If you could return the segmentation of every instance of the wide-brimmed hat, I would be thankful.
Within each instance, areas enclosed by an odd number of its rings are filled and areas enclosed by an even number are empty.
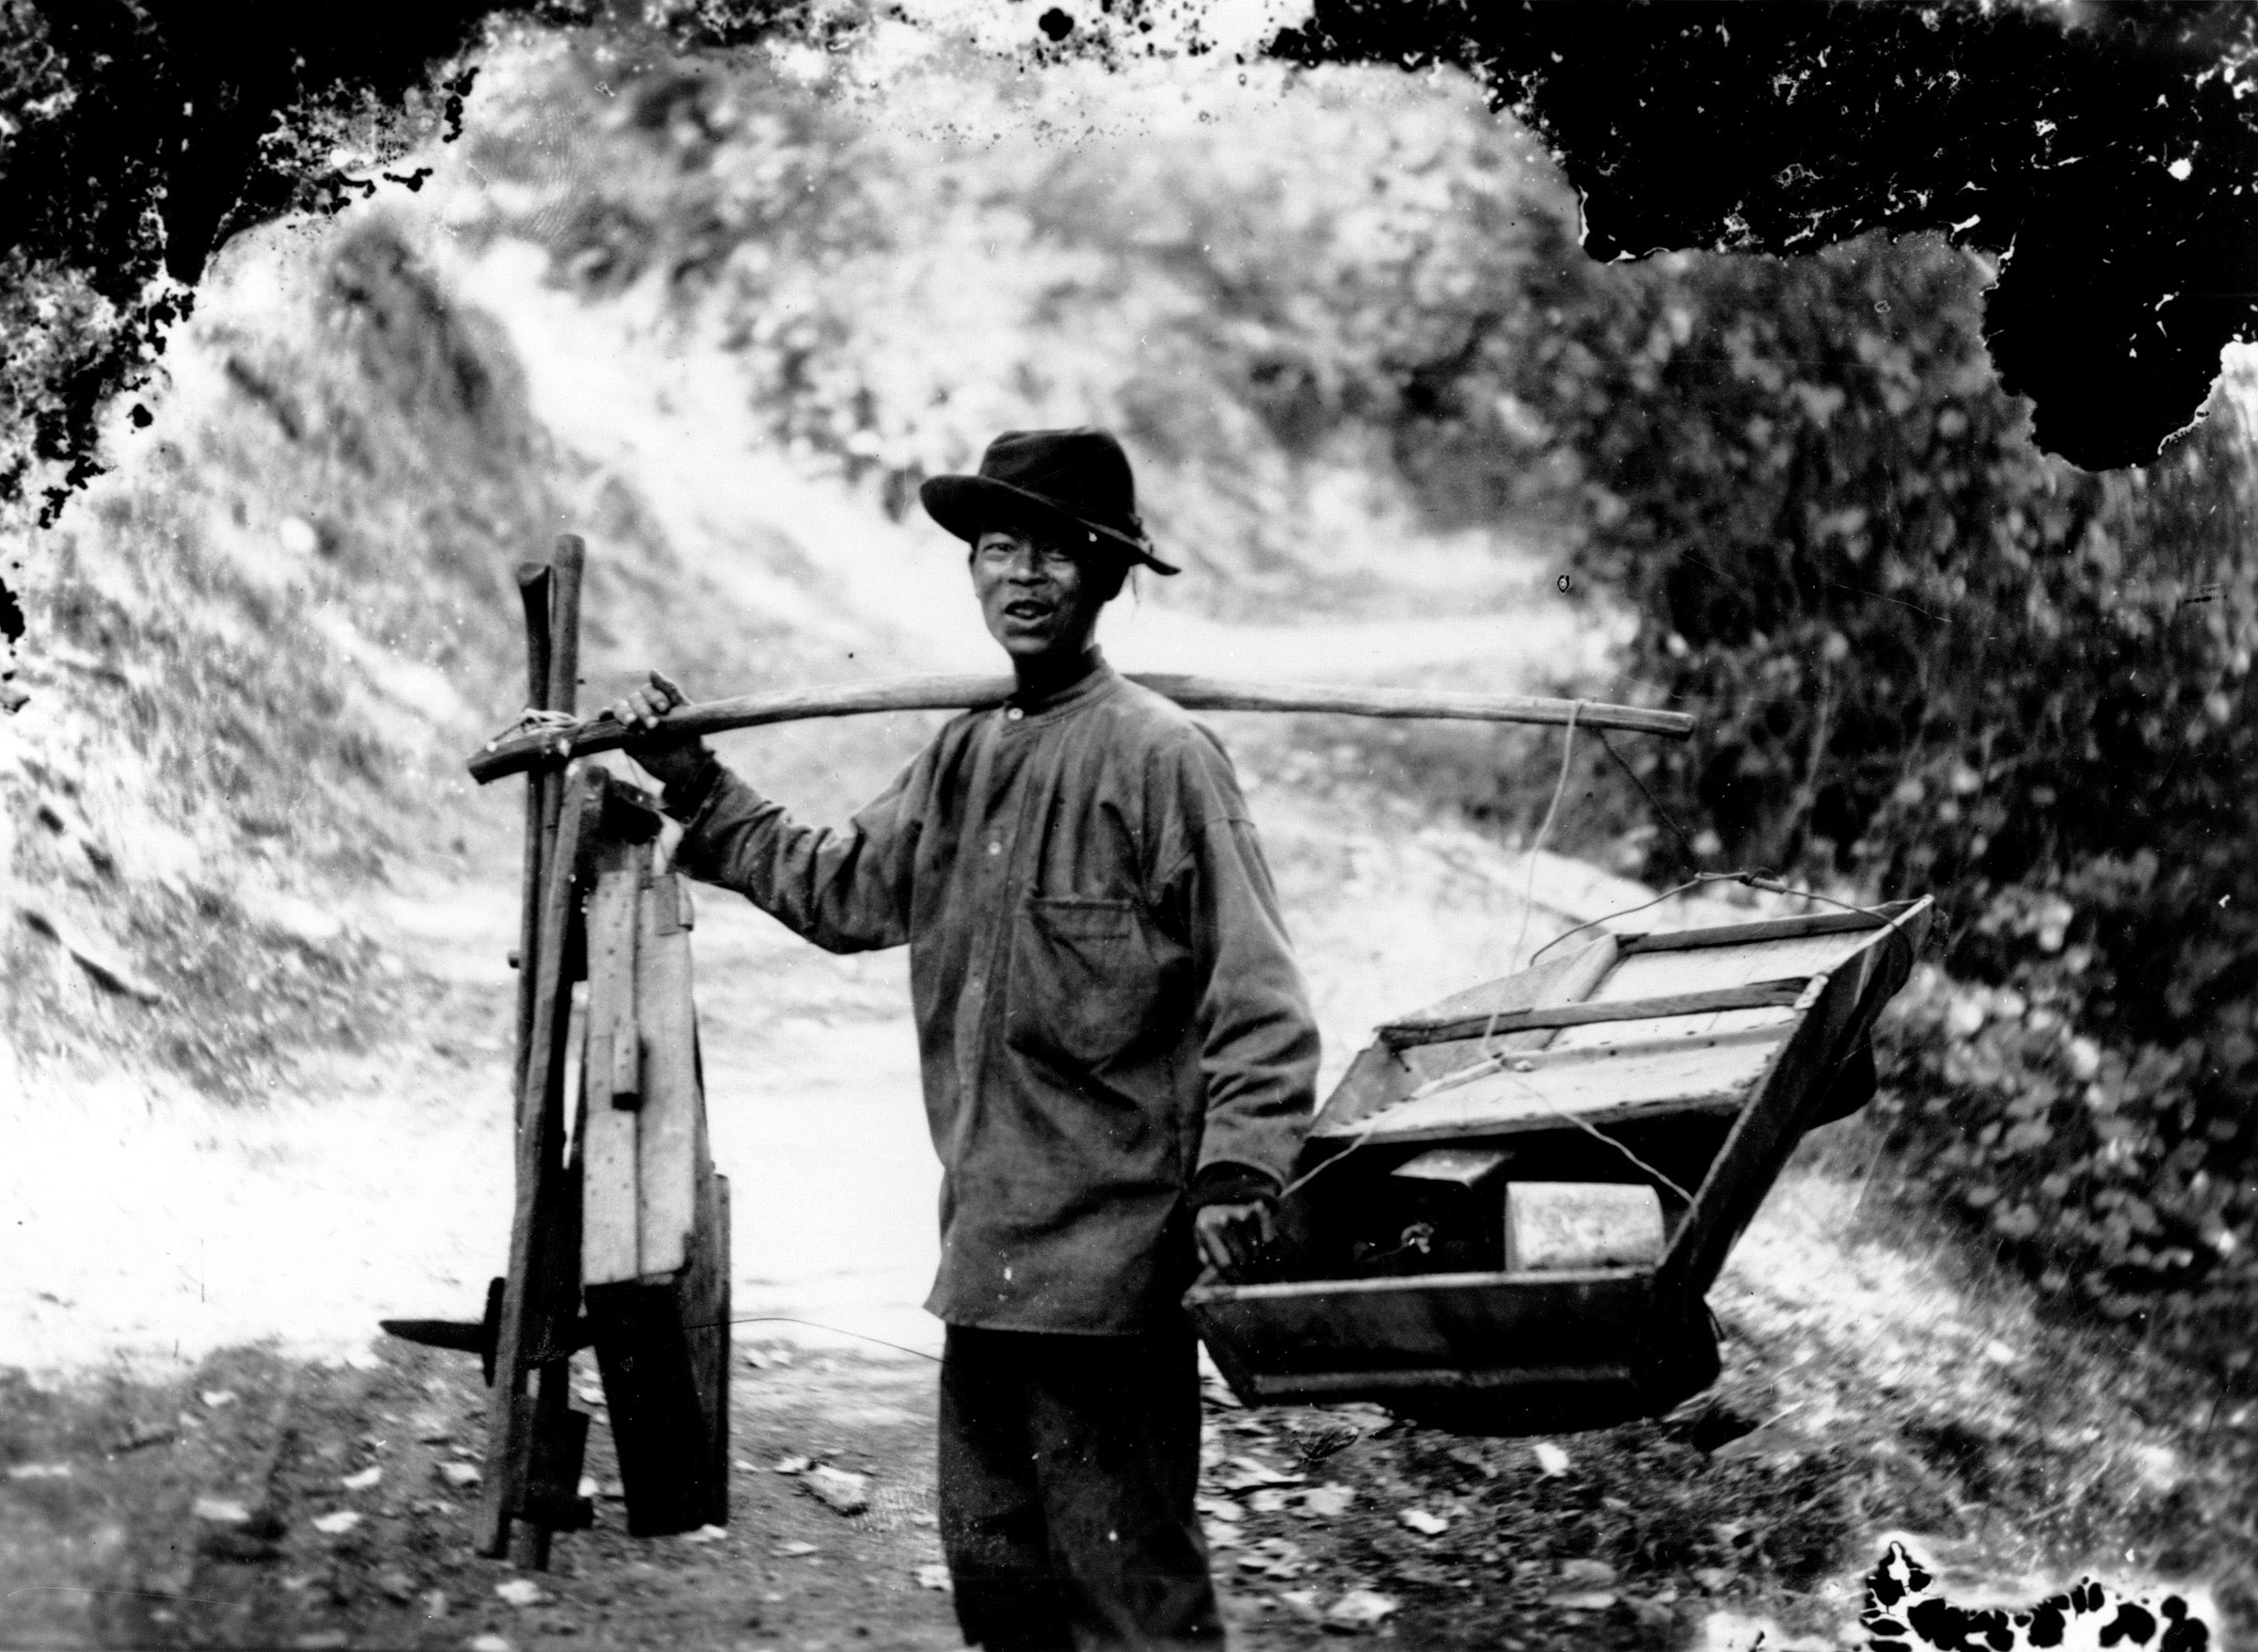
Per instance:
[[[1077,544],[1120,554],[1170,576],[1180,569],[1156,556],[1137,514],[1131,464],[1118,440],[1103,429],[1006,432],[987,446],[976,475],[944,475],[927,479],[920,486],[920,500],[934,520],[955,536],[975,544],[981,532],[1001,524],[1050,525],[1066,531]]]

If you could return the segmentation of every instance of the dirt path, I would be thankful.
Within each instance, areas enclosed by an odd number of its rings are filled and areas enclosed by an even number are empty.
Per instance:
[[[695,929],[717,1160],[736,1183],[739,1338],[732,1523],[712,1541],[627,1539],[614,1500],[538,1580],[469,1557],[469,1465],[484,1423],[474,1364],[371,1337],[380,1315],[469,1313],[502,1251],[508,929],[506,843],[498,839],[453,878],[403,888],[378,920],[428,997],[412,1040],[307,1070],[267,1108],[221,1110],[147,1080],[50,1089],[11,1108],[14,1229],[0,1238],[10,1310],[0,1323],[0,1366],[26,1367],[0,1401],[0,1583],[8,1644],[512,1646],[938,1647],[956,1644],[946,1596],[916,1575],[939,1558],[930,1519],[933,1323],[917,1309],[933,1265],[932,1192],[899,958],[833,959],[797,944],[734,898],[707,894]],[[2121,1582],[2189,1579],[2251,1600],[2249,1485],[2258,1478],[2258,1406],[2218,1408],[2156,1366],[2037,1318],[2017,1286],[1968,1274],[1949,1239],[1875,1187],[1856,1124],[1817,1138],[1763,1208],[1711,1299],[1726,1330],[1725,1379],[1675,1420],[1544,1442],[1459,1440],[1367,1412],[1211,1410],[1205,1507],[1237,1644],[1259,1652],[1337,1641],[1316,1619],[1370,1596],[1375,1634],[1423,1646],[1849,1646],[1861,1578],[1889,1532],[1915,1532],[1958,1597],[2034,1598],[2091,1567]],[[1431,830],[1335,834],[1290,795],[1259,802],[1337,1066],[1375,1017],[1507,966],[1519,930],[1520,863],[1472,838]],[[773,1466],[800,1457],[872,1475],[873,1512],[842,1519]],[[1562,904],[1621,904],[1622,889],[1546,879]],[[588,1467],[600,1490],[613,1473],[600,1425]],[[542,1598],[516,1605],[499,1588],[530,1581]],[[1533,940],[1565,920],[1534,913]]]
[[[371,1337],[383,1314],[469,1314],[501,1252],[508,905],[476,891],[507,881],[487,865],[400,895],[381,921],[430,997],[414,1040],[303,1072],[269,1108],[222,1111],[145,1081],[56,1090],[13,1109],[16,1228],[0,1241],[15,1308],[0,1325],[0,1364],[26,1367],[0,1406],[0,1580],[10,1644],[315,1645],[638,1644],[771,1648],[953,1645],[946,1597],[916,1576],[939,1558],[930,1519],[933,1323],[917,1309],[931,1271],[934,1166],[924,1136],[899,958],[829,959],[725,896],[700,900],[696,934],[716,1155],[737,1187],[736,1469],[731,1526],[712,1541],[626,1539],[616,1501],[535,1581],[468,1556],[469,1464],[483,1428],[475,1365]],[[1961,1596],[2033,1597],[2100,1564],[2119,1581],[2209,1575],[2226,1591],[2249,1588],[2248,1485],[2258,1463],[2258,1406],[2207,1414],[2164,1373],[2036,1318],[2015,1287],[1967,1276],[1946,1237],[1891,1206],[1854,1124],[1816,1139],[1746,1233],[1712,1300],[1727,1332],[1725,1378],[1677,1420],[1548,1442],[1459,1440],[1363,1412],[1211,1410],[1206,1504],[1237,1644],[1258,1651],[1329,1641],[1314,1619],[1365,1595],[1387,1604],[1373,1631],[1418,1646],[1835,1646],[1851,1639],[1860,1577],[1889,1531],[1915,1531]],[[1519,864],[1478,841],[1433,832],[1328,834],[1288,796],[1261,804],[1338,1066],[1375,1017],[1506,966],[1519,930]],[[844,1520],[772,1466],[805,1457],[872,1475],[873,1513]],[[1620,889],[1547,882],[1563,902],[1620,903]],[[588,1469],[600,1487],[612,1474],[600,1426]],[[528,1581],[544,1598],[515,1605],[497,1589]],[[1403,1524],[1407,1509],[1445,1523],[1427,1534]]]
[[[1922,1259],[1857,1203],[1854,1181],[1806,1167],[1767,1205],[1714,1297],[1727,1332],[1722,1382],[1670,1420],[1549,1440],[1469,1440],[1406,1424],[1372,1407],[1247,1411],[1212,1385],[1201,1501],[1236,1645],[1252,1652],[1339,1644],[1320,1619],[1361,1605],[1380,1614],[1369,1632],[1412,1646],[1813,1648],[1854,1645],[1860,1576],[1889,1533],[1915,1533],[1959,1598],[2030,1599],[2067,1581],[2079,1556],[2109,1555],[2119,1582],[2199,1574],[2248,1588],[2247,1530],[2239,1585],[2219,1508],[2258,1460],[2250,1408],[2204,1427],[2169,1414],[2171,1386],[1957,1280],[1942,1255]],[[553,1568],[533,1577],[468,1551],[485,1397],[471,1360],[387,1342],[333,1364],[264,1350],[225,1349],[165,1379],[88,1371],[49,1389],[11,1377],[0,1401],[0,1584],[10,1646],[715,1647],[772,1652],[955,1645],[932,1517],[932,1365],[914,1355],[825,1351],[765,1326],[741,1326],[734,1373],[732,1517],[726,1530],[651,1542],[625,1537],[601,1395],[584,1356],[575,1387],[595,1420],[587,1466],[598,1525],[559,1540]],[[846,1518],[809,1496],[797,1471],[812,1461],[868,1476],[869,1511]]]

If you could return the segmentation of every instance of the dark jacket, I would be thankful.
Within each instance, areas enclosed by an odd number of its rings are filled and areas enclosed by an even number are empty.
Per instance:
[[[1319,1047],[1314,1020],[1233,770],[1218,741],[1176,706],[1104,667],[1044,704],[1000,707],[956,718],[893,785],[840,832],[803,827],[715,763],[668,801],[686,821],[675,864],[689,875],[739,891],[807,939],[836,952],[908,944],[928,1120],[943,1166],[941,1269],[927,1307],[950,1324],[1026,1330],[1126,1334],[1175,1324],[1178,1299],[1194,1273],[1187,1189],[1202,1167],[1242,1166],[1281,1182],[1309,1124]]]

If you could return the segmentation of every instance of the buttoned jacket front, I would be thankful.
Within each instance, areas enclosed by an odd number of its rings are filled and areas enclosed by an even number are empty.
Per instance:
[[[1318,1038],[1272,884],[1228,757],[1215,738],[1172,703],[1099,666],[1056,698],[954,718],[894,784],[840,832],[803,826],[716,764],[668,802],[686,822],[675,863],[685,873],[740,892],[807,939],[836,952],[908,944],[928,1120],[942,1165],[942,1262],[928,1308],[952,1324],[1025,1330],[1132,1334],[1181,1324],[1176,1304],[1195,1270],[1185,1191],[1202,1166],[1244,1164],[1283,1182],[1312,1113]]]

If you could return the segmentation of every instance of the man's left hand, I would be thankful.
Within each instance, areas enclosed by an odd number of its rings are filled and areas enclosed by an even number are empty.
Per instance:
[[[1255,1265],[1276,1236],[1276,1220],[1271,1204],[1258,1200],[1242,1203],[1214,1204],[1200,1209],[1195,1215],[1195,1236],[1201,1259],[1228,1279],[1234,1279]]]

